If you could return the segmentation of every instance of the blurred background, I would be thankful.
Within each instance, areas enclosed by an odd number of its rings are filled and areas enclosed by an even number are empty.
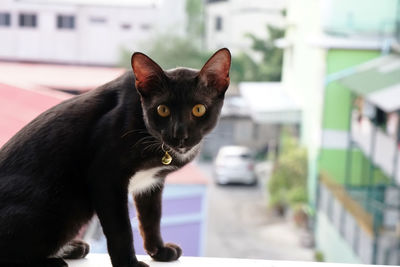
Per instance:
[[[86,92],[117,77],[129,69],[130,56],[135,51],[145,52],[165,69],[181,66],[200,68],[217,48],[228,47],[232,53],[231,83],[218,126],[205,140],[201,153],[195,162],[168,177],[164,196],[162,228],[165,240],[179,243],[187,256],[226,257],[400,265],[400,159],[399,155],[400,67],[400,1],[395,0],[163,0],[0,0],[0,145],[41,112],[64,100]],[[106,243],[97,219],[81,230],[81,237],[90,242],[93,252],[106,253]],[[130,205],[136,248],[139,253],[144,253],[138,231],[134,208]]]

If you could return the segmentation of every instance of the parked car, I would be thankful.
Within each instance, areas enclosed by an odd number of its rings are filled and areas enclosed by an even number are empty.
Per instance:
[[[223,146],[218,152],[214,164],[214,179],[217,184],[222,185],[232,183],[238,183],[250,185],[254,185],[257,183],[257,179],[254,170],[255,161],[250,149],[246,147],[240,146]]]

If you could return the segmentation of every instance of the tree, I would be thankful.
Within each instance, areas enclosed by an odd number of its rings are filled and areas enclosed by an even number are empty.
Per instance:
[[[274,164],[273,170],[268,185],[268,189],[270,196],[270,204],[274,206],[285,206],[289,205],[295,207],[300,205],[303,206],[307,204],[307,151],[299,145],[298,141],[286,128],[281,137],[282,143],[281,153],[278,159]]]
[[[185,9],[188,20],[187,21],[186,36],[184,37],[167,34],[156,36],[143,44],[143,49],[140,50],[145,52],[163,68],[168,69],[175,68],[179,66],[182,66],[194,68],[201,68],[212,53],[202,50],[203,42],[204,22],[203,9],[204,9],[202,0],[186,0],[186,4]],[[130,51],[122,51],[121,60],[121,65],[130,68]]]
[[[265,39],[259,38],[252,34],[245,35],[252,40],[252,50],[261,54],[262,60],[257,63],[251,57],[246,54],[239,55],[235,63],[237,69],[240,69],[244,72],[240,78],[249,81],[281,81],[281,75],[283,59],[283,51],[274,45],[275,40],[284,37],[284,30],[267,25],[267,29],[268,37]]]
[[[147,54],[164,69],[169,69],[183,66],[193,68],[201,68],[211,55],[211,53],[202,51],[189,39],[176,36],[162,35],[154,38],[148,42],[147,49],[142,50]],[[130,62],[126,59],[130,59],[130,51],[123,51],[121,66],[130,68]]]
[[[204,41],[204,7],[203,2],[205,1],[199,0],[186,0],[186,12],[188,20],[187,21],[187,27],[186,31],[189,39],[193,40],[193,41],[200,49],[203,45]]]
[[[214,51],[206,51],[202,48],[204,28],[203,1],[199,0],[186,0],[186,11],[188,19],[187,32],[186,37],[175,36],[168,34],[156,36],[144,44],[141,50],[150,55],[163,69],[169,69],[182,66],[200,69]],[[280,81],[281,75],[283,52],[282,50],[274,46],[274,41],[283,37],[285,31],[271,26],[267,26],[266,38],[260,38],[248,33],[246,37],[251,39],[252,43],[252,50],[261,54],[261,62],[255,61],[249,54],[244,51],[232,57],[232,62],[230,75],[232,83],[238,83],[242,81]],[[130,68],[130,52],[123,50],[121,65]]]

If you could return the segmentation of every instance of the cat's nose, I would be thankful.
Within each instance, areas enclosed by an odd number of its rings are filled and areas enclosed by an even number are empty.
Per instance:
[[[176,139],[180,140],[181,142],[187,139],[188,139],[188,132],[187,127],[183,124],[176,124],[174,125],[173,134],[173,138]]]

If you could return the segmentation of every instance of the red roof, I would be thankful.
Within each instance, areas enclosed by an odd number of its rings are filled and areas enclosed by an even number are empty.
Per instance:
[[[44,94],[45,93],[22,89],[17,87],[1,83],[0,84],[0,146],[7,142],[10,138],[24,126],[38,115],[49,108],[57,104],[63,100],[63,98]],[[64,99],[68,98],[65,95]]]
[[[29,63],[0,62],[0,74],[1,72],[0,82],[16,86],[21,88],[34,89],[40,87],[69,90],[84,91],[88,91],[114,79],[124,73],[127,69],[119,68],[88,66],[80,66],[51,64]]]
[[[64,89],[82,91],[93,89],[105,83],[114,79],[127,70],[120,68],[92,67],[50,64],[31,63],[0,62],[0,147],[25,125],[42,112],[64,100],[72,96],[52,89]]]

